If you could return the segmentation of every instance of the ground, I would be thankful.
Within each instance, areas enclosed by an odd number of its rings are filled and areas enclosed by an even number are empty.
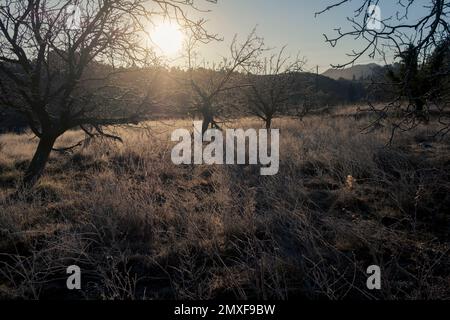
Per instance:
[[[151,131],[121,130],[125,144],[97,141],[72,153],[53,153],[44,176],[33,191],[22,195],[19,199],[10,197],[30,159],[37,141],[30,135],[0,134],[0,297],[34,299],[201,299],[224,298],[292,299],[296,298],[363,299],[450,299],[449,255],[450,205],[450,137],[439,140],[430,137],[430,125],[402,134],[388,147],[389,130],[381,128],[369,134],[359,133],[367,118],[358,119],[347,113],[330,113],[298,119],[278,119],[273,126],[281,130],[280,171],[276,176],[259,176],[259,166],[174,166],[170,159],[172,145],[168,137],[175,128],[192,126],[191,122],[178,120],[149,123]],[[66,287],[66,267],[73,264],[80,266],[82,273],[82,291],[69,291]],[[382,291],[369,291],[366,286],[366,268],[371,265],[380,265],[382,272]],[[61,137],[58,145],[70,145],[83,135],[74,130]],[[232,126],[247,128],[261,128],[263,124],[253,119],[242,119]]]

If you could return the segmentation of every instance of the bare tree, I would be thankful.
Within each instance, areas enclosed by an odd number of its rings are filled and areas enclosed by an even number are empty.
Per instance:
[[[248,75],[248,81],[250,85],[246,92],[248,104],[248,112],[264,121],[266,128],[270,129],[274,118],[289,112],[289,107],[292,103],[292,99],[296,91],[295,85],[298,78],[298,73],[302,71],[305,62],[297,56],[294,60],[285,55],[285,46],[279,52],[264,59],[254,68],[252,73]]]
[[[387,60],[390,55],[400,60],[400,70],[391,67],[391,78],[378,80],[373,85],[396,88],[396,93],[391,101],[381,107],[377,107],[370,103],[370,107],[378,116],[374,124],[378,125],[385,120],[389,120],[392,125],[392,137],[397,130],[407,131],[427,119],[427,114],[437,113],[441,127],[437,130],[441,133],[447,133],[450,129],[450,119],[444,109],[450,101],[444,86],[422,86],[421,84],[439,83],[448,82],[450,74],[449,62],[450,16],[450,3],[445,0],[430,0],[426,1],[410,0],[398,0],[393,3],[396,8],[388,17],[385,11],[381,12],[381,17],[377,17],[377,8],[383,7],[384,1],[380,0],[362,0],[352,17],[347,17],[351,25],[351,31],[344,31],[340,28],[336,29],[337,34],[332,37],[325,35],[326,41],[334,47],[337,43],[345,38],[350,38],[363,40],[363,46],[358,50],[354,50],[349,54],[350,60],[346,63],[335,67],[344,67],[354,63],[363,56],[367,55],[372,58],[379,56]],[[337,7],[349,4],[350,0],[341,0],[335,2],[316,14],[323,14]],[[409,14],[413,11],[424,13],[419,17],[412,19]],[[419,76],[424,76],[426,71],[425,79],[419,80]],[[395,118],[389,114],[396,114]]]
[[[190,38],[187,45],[187,50],[189,82],[192,94],[192,112],[201,116],[203,121],[203,125],[202,129],[203,133],[211,126],[219,129],[220,123],[219,117],[224,116],[224,111],[225,107],[224,102],[231,91],[242,87],[242,73],[246,73],[250,69],[254,67],[258,57],[264,50],[264,40],[256,35],[256,30],[253,30],[243,43],[238,43],[237,36],[235,36],[230,46],[230,50],[229,57],[225,57],[219,64],[213,64],[207,68],[199,68],[195,62],[195,52],[194,50],[199,42],[195,36]]]
[[[186,17],[182,1],[172,0],[76,0],[3,0],[0,6],[0,108],[12,109],[25,116],[32,131],[39,139],[38,147],[25,174],[22,187],[32,187],[42,174],[56,140],[66,131],[75,128],[82,128],[89,137],[101,136],[120,140],[120,138],[106,132],[105,127],[138,122],[146,118],[147,106],[150,102],[146,94],[119,83],[116,76],[128,70],[147,66],[155,60],[151,50],[143,45],[147,25],[155,15],[175,16],[183,27],[195,30],[198,37],[206,36],[202,21],[195,22]]]

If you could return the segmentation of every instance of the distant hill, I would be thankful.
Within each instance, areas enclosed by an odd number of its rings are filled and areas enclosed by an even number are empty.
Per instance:
[[[356,65],[348,68],[342,69],[330,69],[324,72],[322,75],[335,80],[342,79],[350,80],[357,79],[355,80],[365,79],[369,78],[384,67],[374,63],[363,65]]]
[[[299,106],[306,105],[312,108],[315,107],[343,105],[363,101],[365,98],[367,93],[365,84],[360,81],[352,81],[344,79],[335,80],[325,76],[307,72],[300,72],[295,75],[295,79],[292,85],[292,94],[289,100],[289,104],[292,106]]]
[[[360,81],[354,81],[343,79],[336,80],[326,76],[301,72],[296,74],[295,80],[292,84],[292,95],[289,100],[289,105],[294,108],[301,106],[307,106],[311,108],[325,106],[343,105],[362,101],[366,95],[366,91],[365,84]],[[123,73],[113,80],[118,82],[116,83],[131,85],[138,91],[144,92],[149,79],[154,79],[156,73],[159,80],[153,84],[152,89],[160,93],[160,103],[151,106],[153,118],[171,118],[184,117],[188,112],[186,108],[192,103],[189,89],[179,83],[187,83],[188,75],[183,69],[173,69],[169,70],[161,69],[149,69],[148,74],[135,72]],[[27,127],[27,119],[22,115],[12,110],[7,110],[0,105],[0,133],[5,132],[19,132]],[[89,68],[89,73],[97,72],[100,76],[103,69],[98,66]],[[209,73],[212,71],[206,70],[197,70],[200,77],[202,73]],[[242,104],[242,115],[245,115],[246,110],[246,106]],[[237,93],[233,93],[239,100],[242,93]],[[59,66],[62,70],[64,66]],[[20,69],[15,72],[20,73]],[[19,99],[18,103],[22,103]]]

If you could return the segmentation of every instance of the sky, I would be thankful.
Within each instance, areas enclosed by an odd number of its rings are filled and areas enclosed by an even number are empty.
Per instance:
[[[193,0],[195,5],[203,9],[211,9],[208,13],[196,13],[208,20],[207,28],[210,33],[218,33],[225,41],[217,43],[211,43],[201,48],[200,53],[208,61],[213,61],[227,52],[228,46],[236,33],[243,39],[257,25],[257,34],[264,37],[267,46],[279,48],[287,44],[287,51],[294,56],[298,53],[306,58],[308,71],[315,71],[318,65],[320,72],[324,72],[333,64],[340,64],[350,61],[346,53],[363,46],[361,42],[353,39],[348,39],[339,43],[335,49],[326,43],[323,34],[334,35],[334,29],[341,26],[347,31],[351,25],[346,20],[346,16],[352,16],[355,8],[362,1],[354,0],[341,7],[335,8],[331,11],[315,17],[315,13],[322,10],[336,1],[330,0],[218,0],[216,5],[209,3],[205,0]],[[396,0],[381,0],[380,3],[382,19],[394,15],[399,8]],[[422,7],[429,0],[419,0],[420,6],[412,8],[409,18],[413,19],[423,11]],[[360,59],[357,64],[376,63],[383,63],[381,59],[373,60],[366,56]]]

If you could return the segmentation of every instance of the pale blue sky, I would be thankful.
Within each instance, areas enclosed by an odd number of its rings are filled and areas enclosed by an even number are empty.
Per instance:
[[[218,0],[218,4],[206,4],[205,0],[193,0],[199,7],[212,9],[209,13],[202,14],[202,16],[209,20],[208,30],[213,33],[217,33],[224,38],[224,42],[210,44],[202,48],[201,53],[208,60],[214,60],[217,56],[225,54],[229,43],[235,34],[244,36],[249,33],[254,26],[258,25],[258,34],[264,37],[267,45],[274,47],[280,47],[287,44],[290,53],[294,54],[298,52],[307,58],[309,68],[315,71],[315,66],[319,65],[321,73],[329,68],[330,64],[337,64],[347,62],[346,54],[352,50],[361,47],[362,43],[351,39],[339,43],[337,47],[333,48],[324,41],[323,33],[333,34],[333,29],[341,26],[348,30],[350,25],[346,20],[347,16],[353,15],[353,10],[362,2],[357,0],[316,17],[314,16],[315,12],[319,11],[336,1],[328,0]],[[396,0],[380,0],[382,18],[386,18],[395,14],[399,7]],[[414,20],[423,10],[422,6],[429,2],[429,0],[419,0],[420,5],[411,9],[410,18]],[[358,64],[374,62],[382,63],[381,59],[372,61],[369,57],[362,57]]]

